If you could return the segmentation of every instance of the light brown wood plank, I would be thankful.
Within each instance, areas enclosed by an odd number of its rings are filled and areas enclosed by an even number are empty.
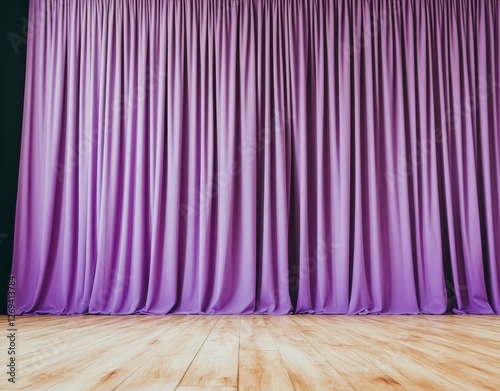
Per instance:
[[[180,386],[182,387],[177,387],[176,390],[181,391],[234,391],[238,389],[235,387],[230,387],[226,386],[222,387],[200,387]]]
[[[166,334],[161,336],[153,347],[146,351],[138,358],[143,364],[138,366],[136,370],[115,388],[117,390],[137,390],[141,389],[154,390],[174,390],[179,383],[211,331],[218,320],[218,316],[207,316],[199,319],[190,325],[175,338],[171,338]]]
[[[113,350],[117,346],[124,344],[133,339],[133,335],[139,330],[141,330],[141,322],[132,318],[120,320],[115,326],[102,327],[98,324],[95,325],[94,333],[80,335],[77,330],[73,330],[69,329],[65,332],[62,331],[53,338],[44,338],[40,340],[41,344],[37,350],[29,354],[19,356],[19,373],[21,382],[28,381],[27,379],[50,376],[50,370],[61,367],[63,370],[74,365],[81,366],[81,357],[90,359],[94,356],[99,356]],[[23,343],[21,331],[18,343],[22,350]]]
[[[275,343],[279,343],[292,344],[303,345],[308,343],[297,331],[294,327],[293,323],[288,319],[287,320],[288,316],[272,316],[263,318],[270,332]]]
[[[278,343],[277,345],[286,367],[293,385],[295,389],[302,390],[354,390],[339,373],[310,345],[299,345]]]
[[[120,345],[114,349],[114,352],[107,352],[90,360],[86,360],[81,364],[84,368],[86,376],[85,384],[81,389],[90,390],[102,389],[110,390],[115,388],[134,373],[141,367],[145,360],[147,361],[151,356],[158,352],[158,346],[175,340],[191,325],[201,318],[197,317],[186,317],[164,318],[158,317],[156,321],[143,328],[141,332],[136,334],[136,339]],[[71,376],[64,376],[64,379],[58,380],[56,385],[47,389],[64,391],[69,389],[74,380]]]
[[[314,346],[320,355],[328,361],[347,382],[351,387],[357,390],[376,390],[380,389],[405,390],[403,386],[391,376],[391,371],[386,369],[382,370],[374,365],[369,361],[364,359],[354,351],[351,346],[344,346],[320,344]]]
[[[238,382],[238,358],[240,326],[240,316],[231,316],[221,316],[181,381],[180,386],[205,386],[220,387],[227,386],[236,387]]]
[[[240,349],[239,368],[239,390],[246,390],[250,391],[257,390],[293,390],[294,388],[280,354],[277,350],[250,350]]]
[[[132,316],[118,323],[131,323],[131,330],[115,334],[113,328],[108,329],[108,339],[95,346],[94,341],[95,337],[105,337],[106,333],[96,332],[95,336],[72,340],[65,344],[57,354],[48,358],[38,373],[22,377],[20,384],[28,389],[36,385],[38,390],[53,389],[67,389],[75,382],[74,375],[64,368],[78,366],[86,375],[85,384],[80,385],[80,389],[92,390],[94,384],[118,384],[127,374],[123,367],[128,364],[146,347],[155,340],[163,333],[169,333],[173,337],[194,320],[183,317],[172,318],[158,317],[151,317],[143,319]],[[22,370],[23,361],[21,357],[20,366]],[[100,328],[96,324],[96,331]]]
[[[0,378],[0,389],[42,390],[127,390],[132,389],[197,391],[220,390],[339,390],[343,389],[368,390],[498,390],[500,383],[500,318],[496,316],[450,316],[331,316],[321,315],[264,316],[258,315],[241,316],[183,315],[149,316],[132,315],[128,316],[42,316],[17,316],[17,382],[14,388],[6,382],[6,377]],[[7,351],[7,337],[0,339],[0,353]],[[7,330],[7,316],[0,316],[0,322]]]
[[[248,350],[278,350],[265,322],[262,318],[262,316],[242,316],[241,319],[240,342],[240,348]]]

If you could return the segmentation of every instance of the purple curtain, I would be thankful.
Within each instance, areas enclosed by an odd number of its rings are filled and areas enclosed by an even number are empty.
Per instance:
[[[500,313],[500,2],[467,0],[252,0],[31,0],[24,118],[13,269],[17,281],[17,313],[290,313]]]

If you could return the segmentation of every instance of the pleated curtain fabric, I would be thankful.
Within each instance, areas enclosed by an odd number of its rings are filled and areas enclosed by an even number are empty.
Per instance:
[[[203,313],[210,314],[285,313],[383,314],[500,313],[500,1],[492,0],[30,0],[25,102],[13,265],[16,280],[18,313],[55,314]]]

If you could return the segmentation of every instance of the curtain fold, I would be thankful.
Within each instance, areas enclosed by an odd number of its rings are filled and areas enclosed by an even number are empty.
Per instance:
[[[490,0],[30,0],[24,118],[12,273],[17,279],[17,313],[77,314],[180,313],[390,313],[500,313],[500,2]]]

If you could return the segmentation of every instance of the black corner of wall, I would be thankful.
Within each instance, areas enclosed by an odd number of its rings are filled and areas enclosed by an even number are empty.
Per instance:
[[[12,263],[15,213],[22,123],[26,58],[26,47],[28,28],[28,0],[5,1],[0,5],[1,29],[0,41],[1,49],[0,63],[1,69],[0,108],[1,112],[0,139],[0,314],[6,314],[6,309],[8,278],[10,274]]]

